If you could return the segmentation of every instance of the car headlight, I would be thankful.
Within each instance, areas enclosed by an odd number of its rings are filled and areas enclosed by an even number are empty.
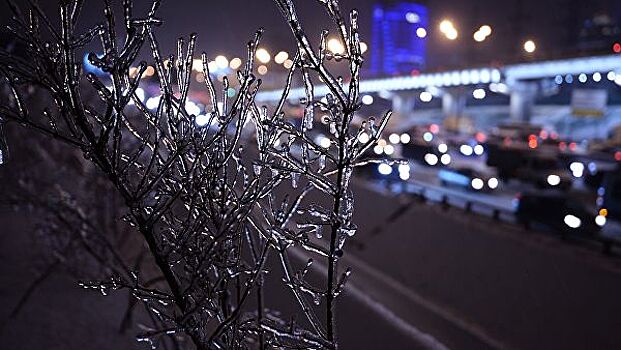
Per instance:
[[[476,155],[482,155],[484,152],[484,147],[482,145],[478,144],[474,146],[473,150]]]
[[[390,165],[385,163],[382,163],[378,165],[378,172],[383,175],[389,175],[391,174],[393,170],[391,166]]]
[[[496,189],[498,186],[499,182],[497,178],[493,177],[491,178],[489,178],[487,182],[489,188],[492,189]]]
[[[443,165],[447,165],[450,164],[451,160],[451,156],[449,154],[445,153],[446,154],[442,154],[442,157],[441,155],[440,160]]]
[[[607,220],[605,216],[601,215],[599,215],[595,217],[595,222],[598,226],[603,227],[606,223]]]
[[[583,176],[584,171],[585,167],[583,163],[579,162],[572,162],[569,167],[574,177],[579,178]]]
[[[564,217],[564,223],[569,227],[575,229],[580,227],[581,225],[581,219],[571,214],[569,214]]]
[[[435,154],[429,153],[427,153],[424,157],[425,162],[430,165],[433,166],[437,164],[438,162],[438,158]]]
[[[398,167],[398,171],[401,173],[409,173],[410,171],[410,165],[408,164],[399,164]]]
[[[464,144],[460,146],[460,153],[461,153],[466,156],[471,156],[473,153],[473,149],[470,145]]]
[[[484,184],[483,180],[479,178],[474,178],[473,180],[472,178],[471,184],[472,188],[476,190],[479,190],[483,188]]]
[[[560,184],[561,180],[560,176],[559,176],[555,174],[552,174],[547,176],[547,183],[551,186],[556,186]]]

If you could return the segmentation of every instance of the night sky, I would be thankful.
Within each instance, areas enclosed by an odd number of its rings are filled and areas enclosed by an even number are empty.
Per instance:
[[[435,1],[422,1],[429,6],[432,25],[428,37],[428,67],[439,69],[444,67],[484,64],[497,61],[505,62],[520,60],[521,46],[524,40],[532,38],[537,42],[539,56],[546,57],[572,55],[572,44],[583,21],[597,13],[607,13],[618,20],[621,15],[621,6],[613,0],[513,0],[503,1],[481,0],[475,1],[453,0]],[[246,43],[257,28],[263,27],[267,30],[262,44],[273,52],[292,47],[290,33],[272,0],[227,0],[223,1],[209,0],[164,0],[159,13],[166,23],[160,30],[159,36],[164,47],[172,49],[177,36],[194,32],[199,33],[199,50],[206,52],[212,57],[221,53],[229,57],[243,55]],[[332,29],[321,6],[314,0],[298,0],[297,4],[298,10],[309,33],[318,34],[322,28]],[[379,0],[341,0],[341,7],[344,12],[356,7],[360,12],[363,40],[370,41],[371,14],[373,4]],[[452,18],[460,34],[460,39],[450,43],[434,30],[442,18]],[[475,44],[471,34],[482,24],[492,25],[494,33],[484,44]],[[85,19],[89,21],[98,17],[104,1],[86,0]],[[149,1],[137,0],[136,13],[145,12]],[[55,0],[41,1],[46,8],[56,12]],[[3,1],[0,9],[3,23],[7,23],[5,6]]]

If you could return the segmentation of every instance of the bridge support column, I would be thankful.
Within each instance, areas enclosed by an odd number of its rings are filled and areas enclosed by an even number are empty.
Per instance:
[[[511,89],[510,98],[510,119],[517,122],[530,122],[532,115],[533,109],[538,92],[538,84],[533,82],[516,82],[509,88]]]
[[[466,97],[465,92],[461,89],[445,89],[442,96],[442,111],[445,118],[453,118],[457,119],[462,118],[466,104]]]
[[[405,91],[403,92],[396,92],[392,94],[392,108],[393,114],[391,118],[390,124],[395,125],[399,124],[413,113],[417,98],[418,95],[413,91]]]

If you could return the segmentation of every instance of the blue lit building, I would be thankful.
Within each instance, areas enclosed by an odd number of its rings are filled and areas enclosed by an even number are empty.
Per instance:
[[[428,25],[428,12],[426,6],[414,3],[403,2],[388,4],[376,4],[373,11],[372,32],[370,51],[371,56],[370,73],[374,75],[391,75],[409,73],[413,70],[422,70],[425,65],[425,48]]]

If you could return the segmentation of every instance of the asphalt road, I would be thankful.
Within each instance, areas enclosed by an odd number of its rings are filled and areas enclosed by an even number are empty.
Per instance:
[[[359,264],[360,280],[354,281],[360,289],[390,308],[400,317],[451,348],[479,348],[483,347],[525,349],[616,349],[621,345],[621,333],[617,331],[621,325],[621,265],[618,258],[605,257],[595,250],[562,242],[556,237],[525,231],[510,224],[502,224],[483,217],[470,215],[454,208],[445,212],[437,206],[401,199],[401,210],[397,211],[398,200],[357,186],[357,222],[360,227],[375,229],[363,229],[348,250]]]
[[[617,349],[621,341],[621,284],[621,262],[618,258],[602,256],[598,251],[560,241],[557,237],[526,231],[454,208],[444,211],[437,204],[424,204],[406,197],[385,196],[356,183],[357,206],[356,221],[361,230],[348,245],[341,266],[353,266],[354,274],[338,309],[339,319],[338,329],[343,349],[475,349],[496,348],[521,349]],[[133,331],[123,335],[117,332],[125,297],[103,297],[77,287],[74,279],[61,273],[50,278],[33,294],[30,302],[15,319],[7,318],[11,308],[34,276],[33,269],[37,258],[27,240],[27,217],[1,215],[0,256],[3,262],[0,266],[0,346],[12,349],[110,349],[146,348],[133,341]],[[277,292],[270,297],[274,300],[285,300],[291,295]]]

